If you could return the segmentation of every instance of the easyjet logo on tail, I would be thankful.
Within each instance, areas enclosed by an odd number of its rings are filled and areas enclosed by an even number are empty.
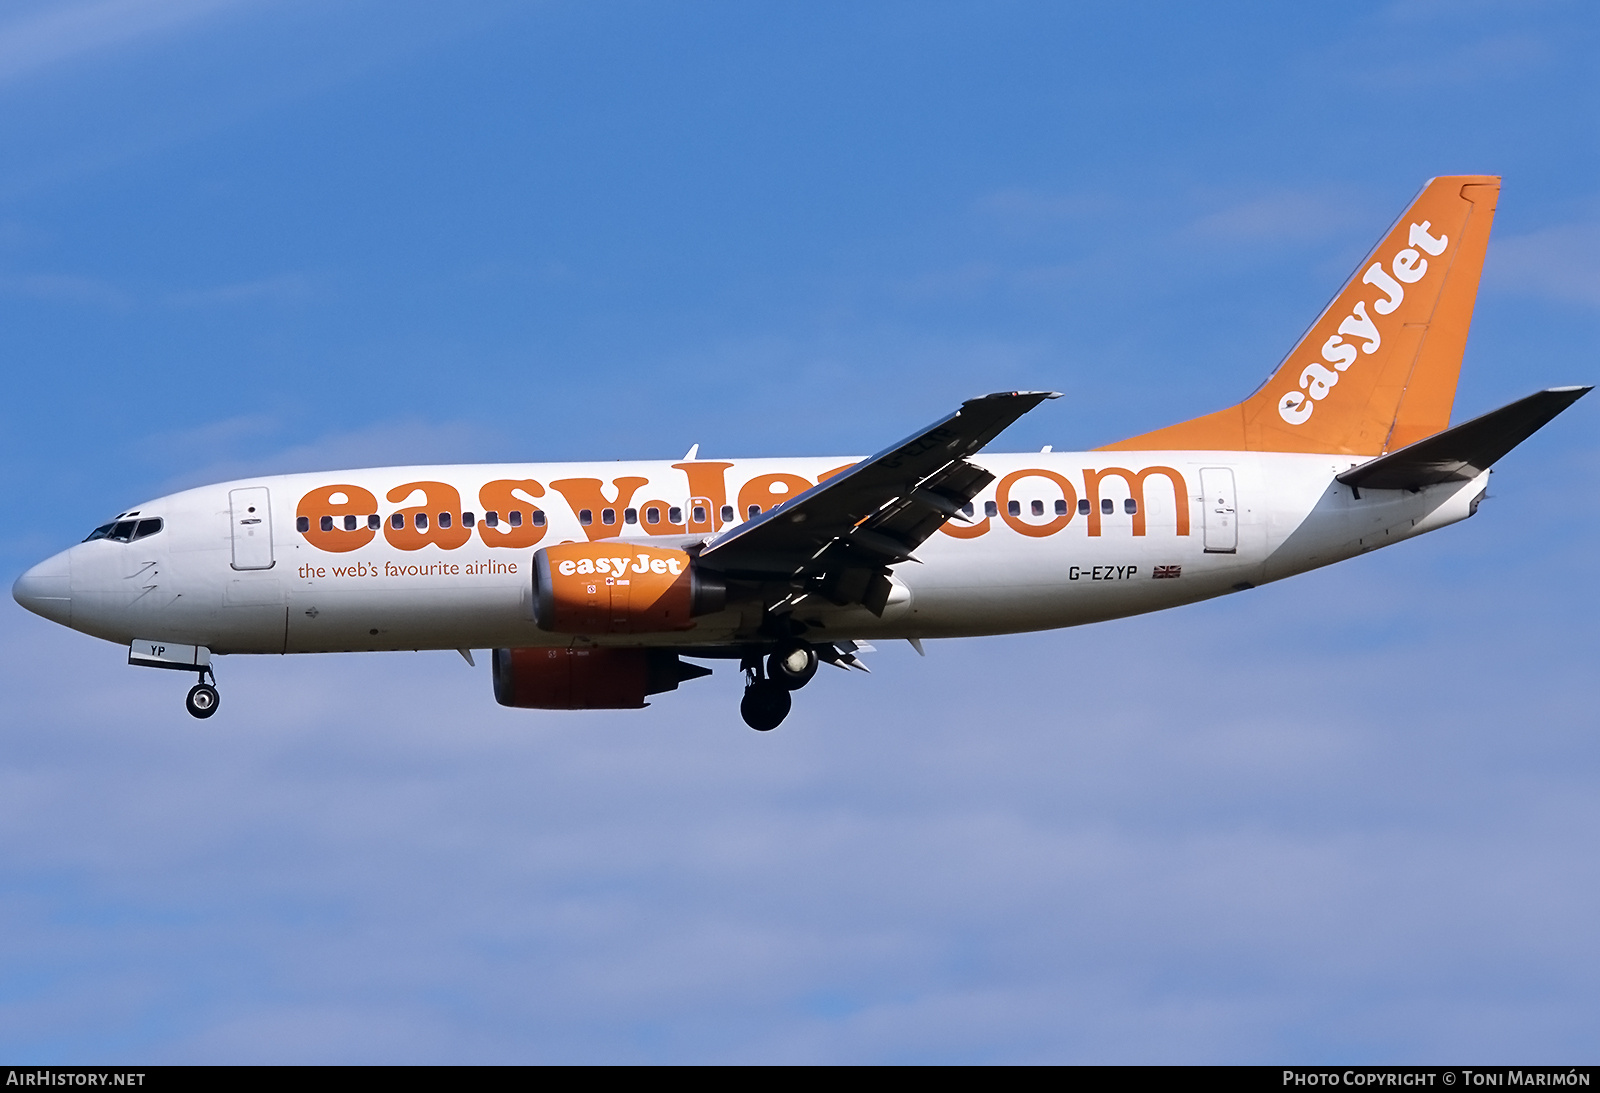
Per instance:
[[[1372,302],[1370,315],[1367,300],[1358,300],[1337,327],[1337,333],[1326,339],[1321,348],[1322,361],[1309,363],[1299,373],[1299,389],[1284,393],[1278,401],[1278,414],[1289,425],[1302,425],[1311,418],[1317,403],[1327,398],[1344,372],[1358,361],[1358,343],[1361,356],[1375,353],[1382,344],[1382,333],[1376,317],[1393,314],[1405,298],[1405,287],[1420,282],[1429,272],[1428,256],[1438,258],[1450,243],[1449,235],[1431,235],[1431,220],[1410,223],[1406,246],[1390,259],[1387,269],[1382,261],[1374,262],[1361,277],[1361,282],[1375,287],[1384,295]]]

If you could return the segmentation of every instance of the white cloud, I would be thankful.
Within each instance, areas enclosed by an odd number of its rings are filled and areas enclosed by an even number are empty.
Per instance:
[[[242,6],[241,0],[93,0],[89,2],[45,4],[24,15],[0,23],[0,82],[16,81],[63,62],[179,31],[226,10]]]
[[[1102,194],[1054,192],[1023,187],[1007,187],[984,195],[974,205],[980,215],[998,223],[1011,234],[1020,235],[1053,228],[1067,223],[1102,220],[1128,209],[1127,200]]]
[[[640,393],[636,404],[653,417],[660,405],[694,406],[697,399],[738,400],[741,411],[711,416],[691,414],[672,451],[648,454],[676,456],[692,443],[701,442],[701,456],[804,454],[849,455],[872,451],[982,392],[1003,389],[1030,389],[1046,382],[1061,383],[1061,365],[1039,341],[983,337],[954,339],[886,325],[843,340],[825,334],[809,338],[726,338],[664,357],[645,372],[687,387]],[[935,277],[893,284],[892,291],[902,297],[957,289]],[[782,405],[786,424],[775,430],[768,410]],[[597,430],[608,423],[589,418],[584,425]],[[576,383],[569,398],[587,397]],[[917,375],[915,385],[905,383],[907,374]]]
[[[211,287],[169,293],[165,299],[172,307],[193,308],[258,303],[287,303],[304,301],[312,295],[312,279],[302,274],[285,274],[253,280]]]
[[[316,439],[280,447],[261,443],[280,431],[278,420],[266,415],[247,415],[153,438],[153,449],[163,454],[166,465],[188,464],[191,468],[167,480],[161,488],[169,491],[250,476],[365,467],[482,461],[489,453],[503,451],[510,441],[501,433],[474,422],[433,422],[412,418],[384,421],[324,435]]]
[[[1480,19],[1486,16],[1509,15],[1526,15],[1530,10],[1565,6],[1568,0],[1395,0],[1379,12],[1379,17],[1396,22],[1442,22],[1459,25],[1466,19]]]
[[[103,309],[121,311],[130,309],[135,303],[133,295],[115,284],[101,279],[74,275],[37,273],[29,274],[0,275],[0,294],[15,296],[42,301],[85,305]]]
[[[1539,36],[1521,33],[1510,33],[1485,37],[1475,41],[1422,54],[1408,49],[1401,59],[1374,64],[1365,55],[1355,71],[1355,79],[1367,88],[1382,90],[1409,89],[1430,86],[1460,87],[1488,81],[1505,80],[1525,73],[1548,61],[1552,53],[1551,47]]]
[[[1299,243],[1326,239],[1344,234],[1362,222],[1362,214],[1344,194],[1286,190],[1245,200],[1199,217],[1187,229],[1188,234],[1205,241],[1245,242],[1250,243],[1275,242]]]
[[[0,294],[49,302],[63,302],[109,310],[126,311],[148,302],[148,298],[108,280],[90,276],[49,273],[24,273],[20,274],[0,274]],[[199,289],[168,292],[158,298],[168,306],[181,309],[225,307],[255,304],[286,304],[309,300],[313,293],[313,279],[303,274],[284,274],[275,276]]]
[[[1558,225],[1527,234],[1492,237],[1484,277],[1486,288],[1510,294],[1536,295],[1566,303],[1600,307],[1600,222],[1591,221]]]

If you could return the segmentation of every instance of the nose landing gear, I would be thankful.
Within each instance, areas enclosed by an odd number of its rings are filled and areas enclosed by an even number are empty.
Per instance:
[[[128,664],[133,665],[197,673],[197,683],[187,694],[185,705],[190,715],[199,719],[210,718],[220,706],[220,696],[215,685],[216,677],[211,665],[211,651],[205,646],[177,644],[163,640],[134,639],[129,646]]]

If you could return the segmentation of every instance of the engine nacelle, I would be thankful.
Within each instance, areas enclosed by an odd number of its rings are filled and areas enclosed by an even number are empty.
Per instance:
[[[635,709],[645,706],[645,696],[676,689],[680,682],[710,674],[710,669],[682,662],[675,653],[666,650],[633,648],[555,648],[495,649],[491,657],[495,700],[503,706],[550,709]]]
[[[589,543],[571,543],[540,549],[533,557],[533,607],[536,626],[550,632],[585,635],[658,633],[691,629],[694,617],[720,610],[726,602],[726,587],[718,575],[701,572],[685,551],[615,541]]]

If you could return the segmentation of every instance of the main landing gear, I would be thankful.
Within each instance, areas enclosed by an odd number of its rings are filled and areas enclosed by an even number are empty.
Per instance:
[[[216,712],[220,704],[220,695],[216,687],[214,673],[210,683],[206,682],[206,673],[201,673],[197,684],[189,690],[185,703],[186,708],[190,715],[199,719],[209,718]]]
[[[819,662],[816,650],[806,642],[794,641],[778,648],[765,658],[765,665],[759,656],[747,657],[743,665],[747,674],[747,683],[740,707],[742,717],[751,728],[762,732],[774,729],[785,719],[792,707],[791,692],[802,687],[815,676]]]
[[[777,727],[790,712],[792,701],[790,691],[780,683],[774,680],[756,677],[748,680],[740,706],[740,712],[747,725],[758,731],[769,731]]]

